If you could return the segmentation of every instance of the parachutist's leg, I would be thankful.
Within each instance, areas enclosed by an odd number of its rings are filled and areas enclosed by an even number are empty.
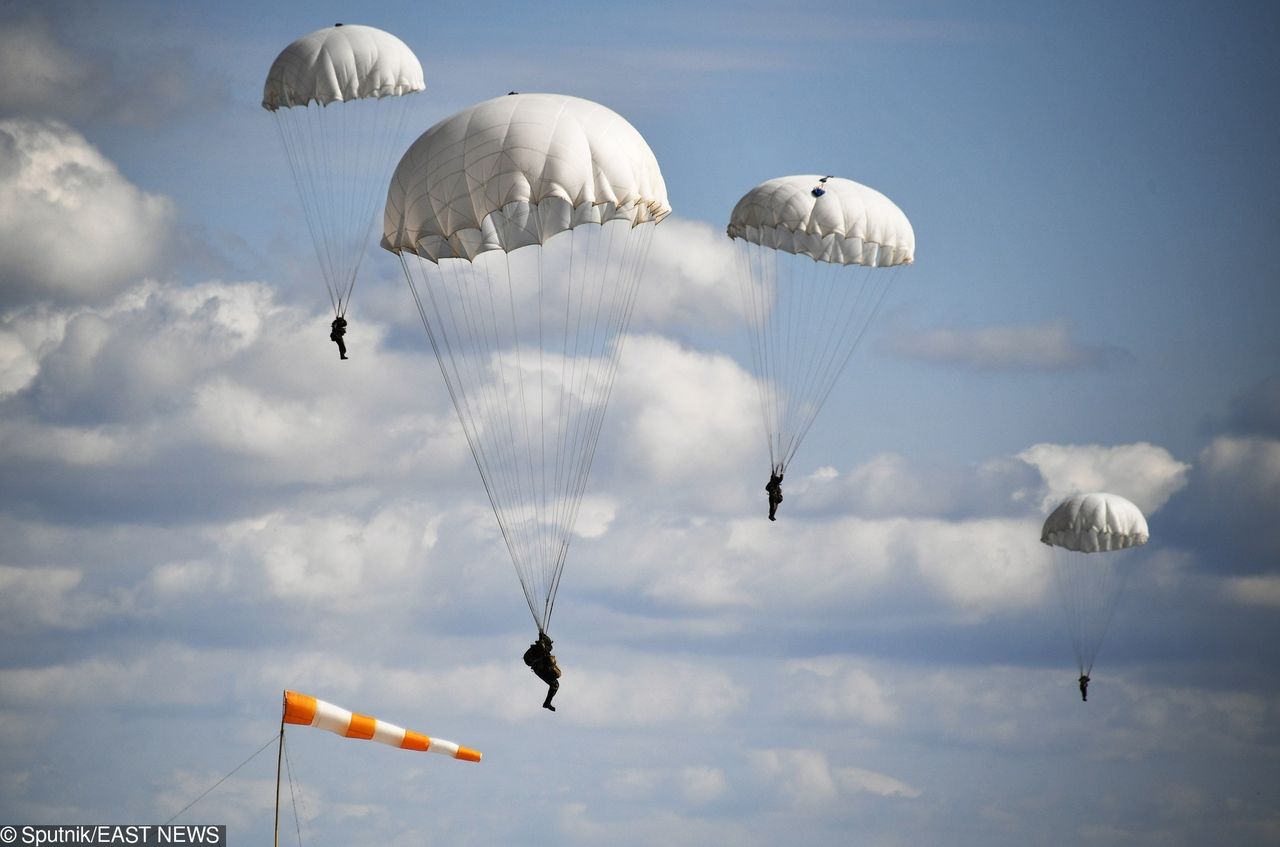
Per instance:
[[[778,503],[771,499],[769,506],[769,513],[768,517],[770,521],[776,521],[776,514]]]
[[[347,359],[345,343],[342,337],[335,338],[340,354],[340,359]]]
[[[552,711],[557,711],[552,704],[552,700],[558,691],[559,685],[559,680],[552,675],[548,681],[548,691],[542,707]]]

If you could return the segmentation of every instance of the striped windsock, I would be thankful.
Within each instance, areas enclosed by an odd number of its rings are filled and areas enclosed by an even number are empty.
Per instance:
[[[479,762],[482,756],[480,752],[463,747],[453,742],[423,735],[366,715],[356,714],[311,696],[291,691],[284,691],[284,723],[317,727],[350,738],[371,740],[405,749],[438,753],[466,761]]]

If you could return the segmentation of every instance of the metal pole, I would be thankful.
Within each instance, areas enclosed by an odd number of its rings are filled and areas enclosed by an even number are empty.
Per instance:
[[[284,696],[282,694],[282,704],[277,763],[277,772],[275,798],[274,841],[275,847],[279,847],[279,825],[280,791],[284,737],[285,721]]]

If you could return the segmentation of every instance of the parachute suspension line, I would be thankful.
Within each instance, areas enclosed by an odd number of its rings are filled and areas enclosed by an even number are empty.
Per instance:
[[[537,525],[540,530],[539,547],[539,557],[541,562],[546,562],[550,554],[551,532],[547,525],[548,510],[547,495],[546,426],[546,410],[544,308],[544,251],[539,249],[537,259],[538,339],[537,350],[538,354],[539,412],[537,419],[539,434],[539,465],[540,469]]]
[[[486,354],[491,368],[496,364],[498,381],[480,379],[480,384],[490,384],[488,414],[472,426],[483,429],[487,421],[503,427],[497,446],[507,448],[505,454],[499,450],[497,465],[489,469],[504,486],[506,502],[512,503],[511,512],[499,517],[499,521],[506,521],[514,540],[510,547],[513,564],[531,610],[537,620],[536,586],[532,585],[530,565],[527,559],[531,528],[528,520],[520,520],[521,510],[527,506],[521,502],[520,485],[521,464],[516,452],[517,430],[513,416],[512,393],[508,384],[508,368],[500,338],[497,297],[493,280],[491,254],[483,254],[466,267],[473,283],[478,282],[476,267],[478,261],[484,276],[484,286],[473,284],[470,288],[486,294],[488,310],[485,314],[484,304],[477,304],[483,331],[476,346]],[[512,307],[513,332],[516,356],[519,361],[519,336]],[[507,271],[508,296],[513,298],[509,268],[509,254],[504,254]],[[518,371],[515,375],[523,395],[523,375]],[[487,340],[490,327],[492,331],[492,341]],[[523,418],[524,406],[522,402],[519,410]],[[482,324],[486,315],[489,324]]]
[[[337,200],[325,201],[324,174],[332,175],[338,164],[332,151],[330,121],[340,121],[342,115],[334,108],[305,106],[300,116],[311,125],[303,134],[314,141],[308,167],[305,163],[303,169],[310,183],[320,240],[316,245],[317,253],[336,314],[341,307],[340,284],[343,245],[341,230],[336,219]]]
[[[321,214],[316,179],[304,163],[315,160],[314,145],[308,145],[305,140],[308,135],[299,128],[305,120],[289,113],[300,107],[277,109],[275,124],[284,149],[303,208],[304,217],[335,316],[339,309],[334,283],[331,277],[331,262],[324,246],[330,243],[321,225]],[[310,148],[310,153],[303,148]]]
[[[771,471],[785,470],[796,454],[882,304],[898,269],[836,265],[742,241],[738,248],[743,303],[751,333],[752,363],[760,380],[761,408],[770,451]]]
[[[638,289],[638,270],[643,260],[637,260],[637,253],[645,253],[636,242],[647,244],[652,227],[641,231],[642,239],[631,238],[634,227],[623,240],[622,261],[615,263],[613,259],[618,235],[626,224],[614,221],[604,225],[589,225],[589,247],[603,239],[606,257],[603,266],[612,272],[600,276],[600,285],[595,304],[591,337],[586,356],[587,368],[583,376],[581,392],[585,398],[575,429],[575,453],[579,458],[573,478],[568,481],[564,501],[567,514],[563,520],[564,531],[555,564],[547,612],[551,613],[572,537],[571,528],[575,526],[592,465],[625,340],[624,330],[629,323]],[[611,296],[606,308],[604,296],[607,291]],[[600,318],[602,312],[606,315],[603,323]]]
[[[401,95],[381,98],[377,102],[368,103],[375,113],[372,130],[361,139],[355,161],[363,166],[363,172],[353,172],[350,184],[351,202],[342,208],[353,208],[357,211],[353,229],[358,229],[361,221],[365,225],[355,246],[353,261],[346,282],[344,296],[339,300],[340,316],[345,315],[377,221],[376,212],[385,200],[384,192],[366,190],[365,186],[386,184],[394,159],[397,142],[403,135],[412,102],[410,98],[416,91]]]
[[[466,391],[467,382],[461,378],[460,357],[465,367],[466,356],[458,357],[442,324],[439,332],[432,324],[430,314],[443,321],[446,313],[439,306],[426,264],[432,264],[416,256],[411,261],[401,252],[399,256],[423,325],[437,359],[451,399],[456,410],[487,496],[498,523],[504,541],[513,560],[517,561],[518,555],[512,534],[507,524],[499,493],[491,476],[487,460],[477,427],[478,418],[472,407],[472,399]],[[450,322],[456,332],[458,325],[452,299],[448,295],[444,269],[436,266]],[[419,285],[426,290],[431,306],[430,313],[425,307],[418,289]],[[460,292],[463,285],[455,263],[450,269]],[[525,595],[532,615],[538,617],[527,589]],[[409,268],[415,263],[422,274],[414,274]],[[487,383],[482,380],[474,384],[483,386]]]
[[[375,213],[383,197],[370,187],[384,184],[408,115],[409,94],[376,99],[340,101],[323,106],[316,103],[275,110],[276,125],[302,205],[307,226],[335,316],[345,316],[376,220]]]
[[[778,470],[770,431],[766,392],[768,385],[762,358],[760,339],[763,329],[761,318],[764,294],[762,285],[750,256],[749,246],[745,240],[733,239],[738,273],[739,288],[744,314],[749,326],[749,347],[753,371],[761,381],[760,398],[760,407],[763,428],[769,449],[771,472]]]
[[[652,241],[653,224],[631,225],[621,221],[607,223],[611,229],[607,251],[611,259],[615,234],[624,226],[628,227],[623,247],[623,259],[618,265],[617,280],[607,280],[607,274],[602,276],[602,294],[606,285],[615,292],[605,330],[601,335],[601,345],[597,375],[592,382],[593,392],[592,401],[587,407],[592,418],[588,427],[587,452],[581,463],[579,478],[568,499],[572,505],[566,526],[571,529],[575,525],[598,444],[630,323],[638,297],[641,277]],[[550,618],[572,535],[571,531],[566,530],[556,565],[554,577],[548,597],[547,620]],[[605,268],[616,267],[608,259]]]
[[[1128,568],[1117,567],[1116,557],[1121,553],[1084,553],[1055,549],[1053,555],[1053,570],[1064,612],[1073,650],[1081,674],[1090,674],[1128,578]]]
[[[819,392],[808,413],[797,426],[792,455],[798,450],[839,379],[881,307],[891,285],[900,268],[880,269],[872,267],[862,271],[863,282],[859,287],[852,308],[847,312],[848,318],[840,333],[839,340],[829,348],[830,356],[827,367],[815,383]],[[865,309],[868,300],[871,304]]]
[[[615,220],[606,224],[587,223],[552,238],[531,253],[525,248],[500,256],[484,252],[473,261],[446,259],[437,264],[401,253],[401,261],[414,299],[535,622],[546,632],[576,525],[638,293],[654,227]],[[537,341],[537,355],[527,348]]]
[[[564,528],[571,519],[571,483],[575,470],[573,457],[583,455],[580,447],[582,415],[580,409],[575,409],[569,398],[582,393],[583,388],[579,383],[579,362],[581,358],[582,318],[586,297],[588,273],[595,267],[592,257],[604,227],[585,226],[570,228],[568,235],[565,301],[564,340],[562,345],[560,410],[557,419],[560,443],[555,472],[556,511],[555,526]],[[567,555],[568,540],[562,530],[556,550],[544,616],[548,618],[554,606],[554,587],[558,585],[558,574]],[[572,335],[573,347],[568,346]],[[550,245],[558,244],[553,238]]]
[[[504,251],[508,303],[512,330],[512,344],[516,361],[514,375],[519,393],[519,405],[515,409],[524,433],[523,444],[531,448],[532,442],[529,424],[529,407],[526,399],[525,384],[525,371],[523,365],[519,322],[516,315],[514,281],[511,269],[511,254]],[[528,472],[529,486],[525,488],[519,484],[519,475],[522,471],[518,459],[515,468],[517,479],[517,490],[528,491],[532,496],[532,502],[517,505],[534,509],[533,521],[522,521],[527,541],[522,548],[534,561],[527,563],[531,571],[540,565],[537,561],[540,511],[536,499],[537,484],[533,463],[533,450],[525,449],[524,457]],[[506,401],[509,422],[512,415],[512,397],[506,386],[506,368],[499,365],[504,374],[503,395]],[[501,349],[497,353],[501,358]]]

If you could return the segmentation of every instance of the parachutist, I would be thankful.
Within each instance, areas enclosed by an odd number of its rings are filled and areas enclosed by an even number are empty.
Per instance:
[[[1089,675],[1083,673],[1078,680],[1079,687],[1083,701],[1087,702],[1087,690],[1090,679]]]
[[[347,360],[346,347],[343,338],[345,334],[347,322],[343,316],[339,315],[332,321],[330,339],[336,343],[338,347],[340,355],[340,359]]]
[[[768,492],[769,512],[768,517],[770,521],[776,521],[776,511],[778,506],[784,499],[782,494],[781,483],[783,479],[783,475],[781,467],[777,467],[772,473],[769,482],[765,487],[766,492]]]
[[[524,653],[523,660],[539,678],[548,684],[548,691],[542,707],[554,712],[555,708],[552,704],[552,700],[559,688],[558,678],[562,675],[554,656],[551,652],[552,640],[545,632],[540,631],[538,640],[533,643]]]

